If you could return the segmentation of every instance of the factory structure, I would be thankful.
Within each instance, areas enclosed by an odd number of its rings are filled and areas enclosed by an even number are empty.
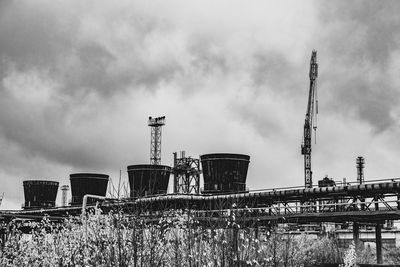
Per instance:
[[[260,192],[253,192],[247,188],[246,182],[250,159],[249,155],[222,152],[204,154],[196,158],[186,156],[184,152],[174,153],[173,166],[161,165],[161,146],[162,128],[166,123],[166,117],[148,117],[148,125],[151,129],[150,142],[150,157],[149,164],[135,164],[127,166],[129,186],[129,199],[137,207],[151,210],[170,209],[184,207],[196,207],[205,217],[214,215],[216,210],[230,210],[235,203],[238,212],[249,217],[243,219],[244,224],[275,220],[280,223],[287,223],[292,215],[297,224],[313,222],[332,222],[337,224],[347,221],[353,222],[352,233],[340,228],[336,228],[338,235],[343,240],[371,242],[370,228],[375,226],[378,263],[382,259],[379,253],[382,249],[382,226],[393,226],[393,219],[400,218],[400,181],[395,180],[368,184],[364,179],[364,157],[356,158],[357,182],[353,183],[346,181],[337,182],[326,176],[313,185],[311,162],[312,136],[317,127],[318,104],[316,82],[318,74],[317,52],[313,51],[311,55],[309,75],[310,82],[301,149],[301,153],[304,157],[304,184],[302,188],[273,189]],[[62,185],[61,207],[82,206],[86,195],[105,198],[109,184],[109,175],[97,173],[70,173],[70,185]],[[27,180],[23,182],[25,200],[22,207],[24,211],[56,208],[56,198],[59,187],[59,181]],[[394,229],[391,236],[386,231],[384,237],[395,245],[399,245],[400,232]],[[88,204],[95,204],[99,199],[89,197]],[[167,191],[172,176],[173,193]],[[368,225],[371,220],[369,227],[362,228],[358,222]],[[199,187],[201,174],[203,179],[203,188]],[[67,196],[70,189],[72,198],[68,201]]]
[[[174,152],[174,167],[161,165],[161,126],[165,125],[165,117],[154,118],[150,117],[148,124],[151,128],[151,139],[150,164],[137,164],[127,166],[130,193],[129,197],[133,199],[167,194],[171,175],[174,176],[173,194],[224,194],[246,192],[246,181],[248,168],[251,156],[241,154],[225,153],[214,153],[201,155],[199,159],[185,156],[184,150],[180,152],[180,158]],[[106,197],[109,180],[109,175],[97,173],[72,173],[70,177],[70,186],[66,185],[61,186],[62,196],[61,206],[70,206],[82,205],[84,195],[92,195]],[[22,209],[29,209],[52,208],[56,207],[56,199],[59,188],[59,181],[29,180],[23,181],[25,200]],[[203,173],[204,188],[200,188],[200,173]],[[71,188],[71,201],[67,202],[67,193]],[[90,199],[88,204],[96,202],[96,199]]]
[[[173,174],[173,193],[178,194],[226,194],[247,192],[246,181],[248,168],[250,161],[250,155],[227,153],[212,153],[202,155],[198,158],[186,157],[185,152],[174,153],[174,162],[172,167],[161,164],[162,127],[166,124],[166,117],[148,117],[148,125],[151,129],[150,142],[150,164],[136,164],[127,166],[130,195],[132,199],[143,197],[167,194],[170,178]],[[317,129],[316,118],[318,111],[318,102],[316,90],[316,79],[318,75],[317,53],[314,49],[311,56],[309,75],[310,83],[303,135],[303,141],[301,145],[301,153],[304,157],[304,170],[305,188],[312,188],[313,184],[312,180],[311,159],[312,131]],[[70,175],[70,185],[61,185],[62,197],[61,206],[74,205],[82,205],[84,195],[95,195],[105,197],[107,192],[109,176],[105,174],[93,173],[75,173]],[[48,208],[55,207],[55,202],[59,185],[57,181],[28,180],[23,182],[25,199],[22,209]],[[334,186],[334,181],[326,178],[318,182],[318,186]],[[204,188],[200,188],[200,173],[203,177]],[[67,196],[70,188],[72,199],[68,204]]]

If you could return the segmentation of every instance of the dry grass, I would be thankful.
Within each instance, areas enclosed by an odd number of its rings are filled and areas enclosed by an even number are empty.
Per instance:
[[[157,224],[147,224],[142,220],[134,216],[121,213],[111,213],[104,215],[98,211],[83,218],[70,218],[60,225],[53,224],[45,219],[40,223],[32,223],[32,233],[28,235],[23,234],[18,230],[18,226],[11,222],[6,242],[2,245],[0,266],[319,266],[323,263],[343,262],[343,252],[338,248],[334,239],[327,238],[311,239],[305,235],[298,236],[283,234],[276,229],[261,234],[253,229],[241,229],[239,225],[227,221],[226,225],[217,229],[204,228],[185,213],[179,211],[168,213],[159,220]]]

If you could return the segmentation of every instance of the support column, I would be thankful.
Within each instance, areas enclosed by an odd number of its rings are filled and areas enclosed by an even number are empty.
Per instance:
[[[400,210],[400,194],[398,194],[397,197],[397,209]]]
[[[353,222],[353,238],[355,245],[356,251],[358,250],[359,246],[359,226],[358,222]]]
[[[375,229],[376,239],[376,248],[377,262],[378,264],[382,264],[383,263],[382,252],[382,234],[381,236],[382,223],[380,222],[379,221],[376,225]]]

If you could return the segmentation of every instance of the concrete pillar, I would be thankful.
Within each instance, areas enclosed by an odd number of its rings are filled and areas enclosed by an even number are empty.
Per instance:
[[[376,225],[375,229],[376,241],[376,248],[377,262],[378,264],[382,264],[383,263],[382,252],[382,236],[381,231],[382,227],[382,223],[378,222]]]

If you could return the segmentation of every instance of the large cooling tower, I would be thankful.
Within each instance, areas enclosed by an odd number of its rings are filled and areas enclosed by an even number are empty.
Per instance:
[[[168,184],[171,171],[171,167],[163,165],[155,165],[142,164],[138,165],[132,165],[127,167],[128,174],[129,178],[129,183],[131,192],[130,195],[132,197],[140,197],[167,193]]]
[[[84,195],[89,194],[103,196],[107,195],[106,194],[109,176],[104,174],[90,173],[76,173],[74,174],[70,174],[71,192],[72,196],[72,200],[71,204],[74,205],[82,204]],[[90,200],[89,198],[88,203],[95,202],[97,200]]]
[[[44,208],[55,207],[55,202],[57,194],[59,183],[54,181],[36,180],[27,180],[23,182],[25,201],[23,207],[25,209]]]
[[[200,156],[204,182],[204,188],[203,193],[227,193],[245,191],[246,189],[246,180],[249,162],[250,162],[250,156],[240,154],[218,153],[214,153],[212,154],[207,154]]]

